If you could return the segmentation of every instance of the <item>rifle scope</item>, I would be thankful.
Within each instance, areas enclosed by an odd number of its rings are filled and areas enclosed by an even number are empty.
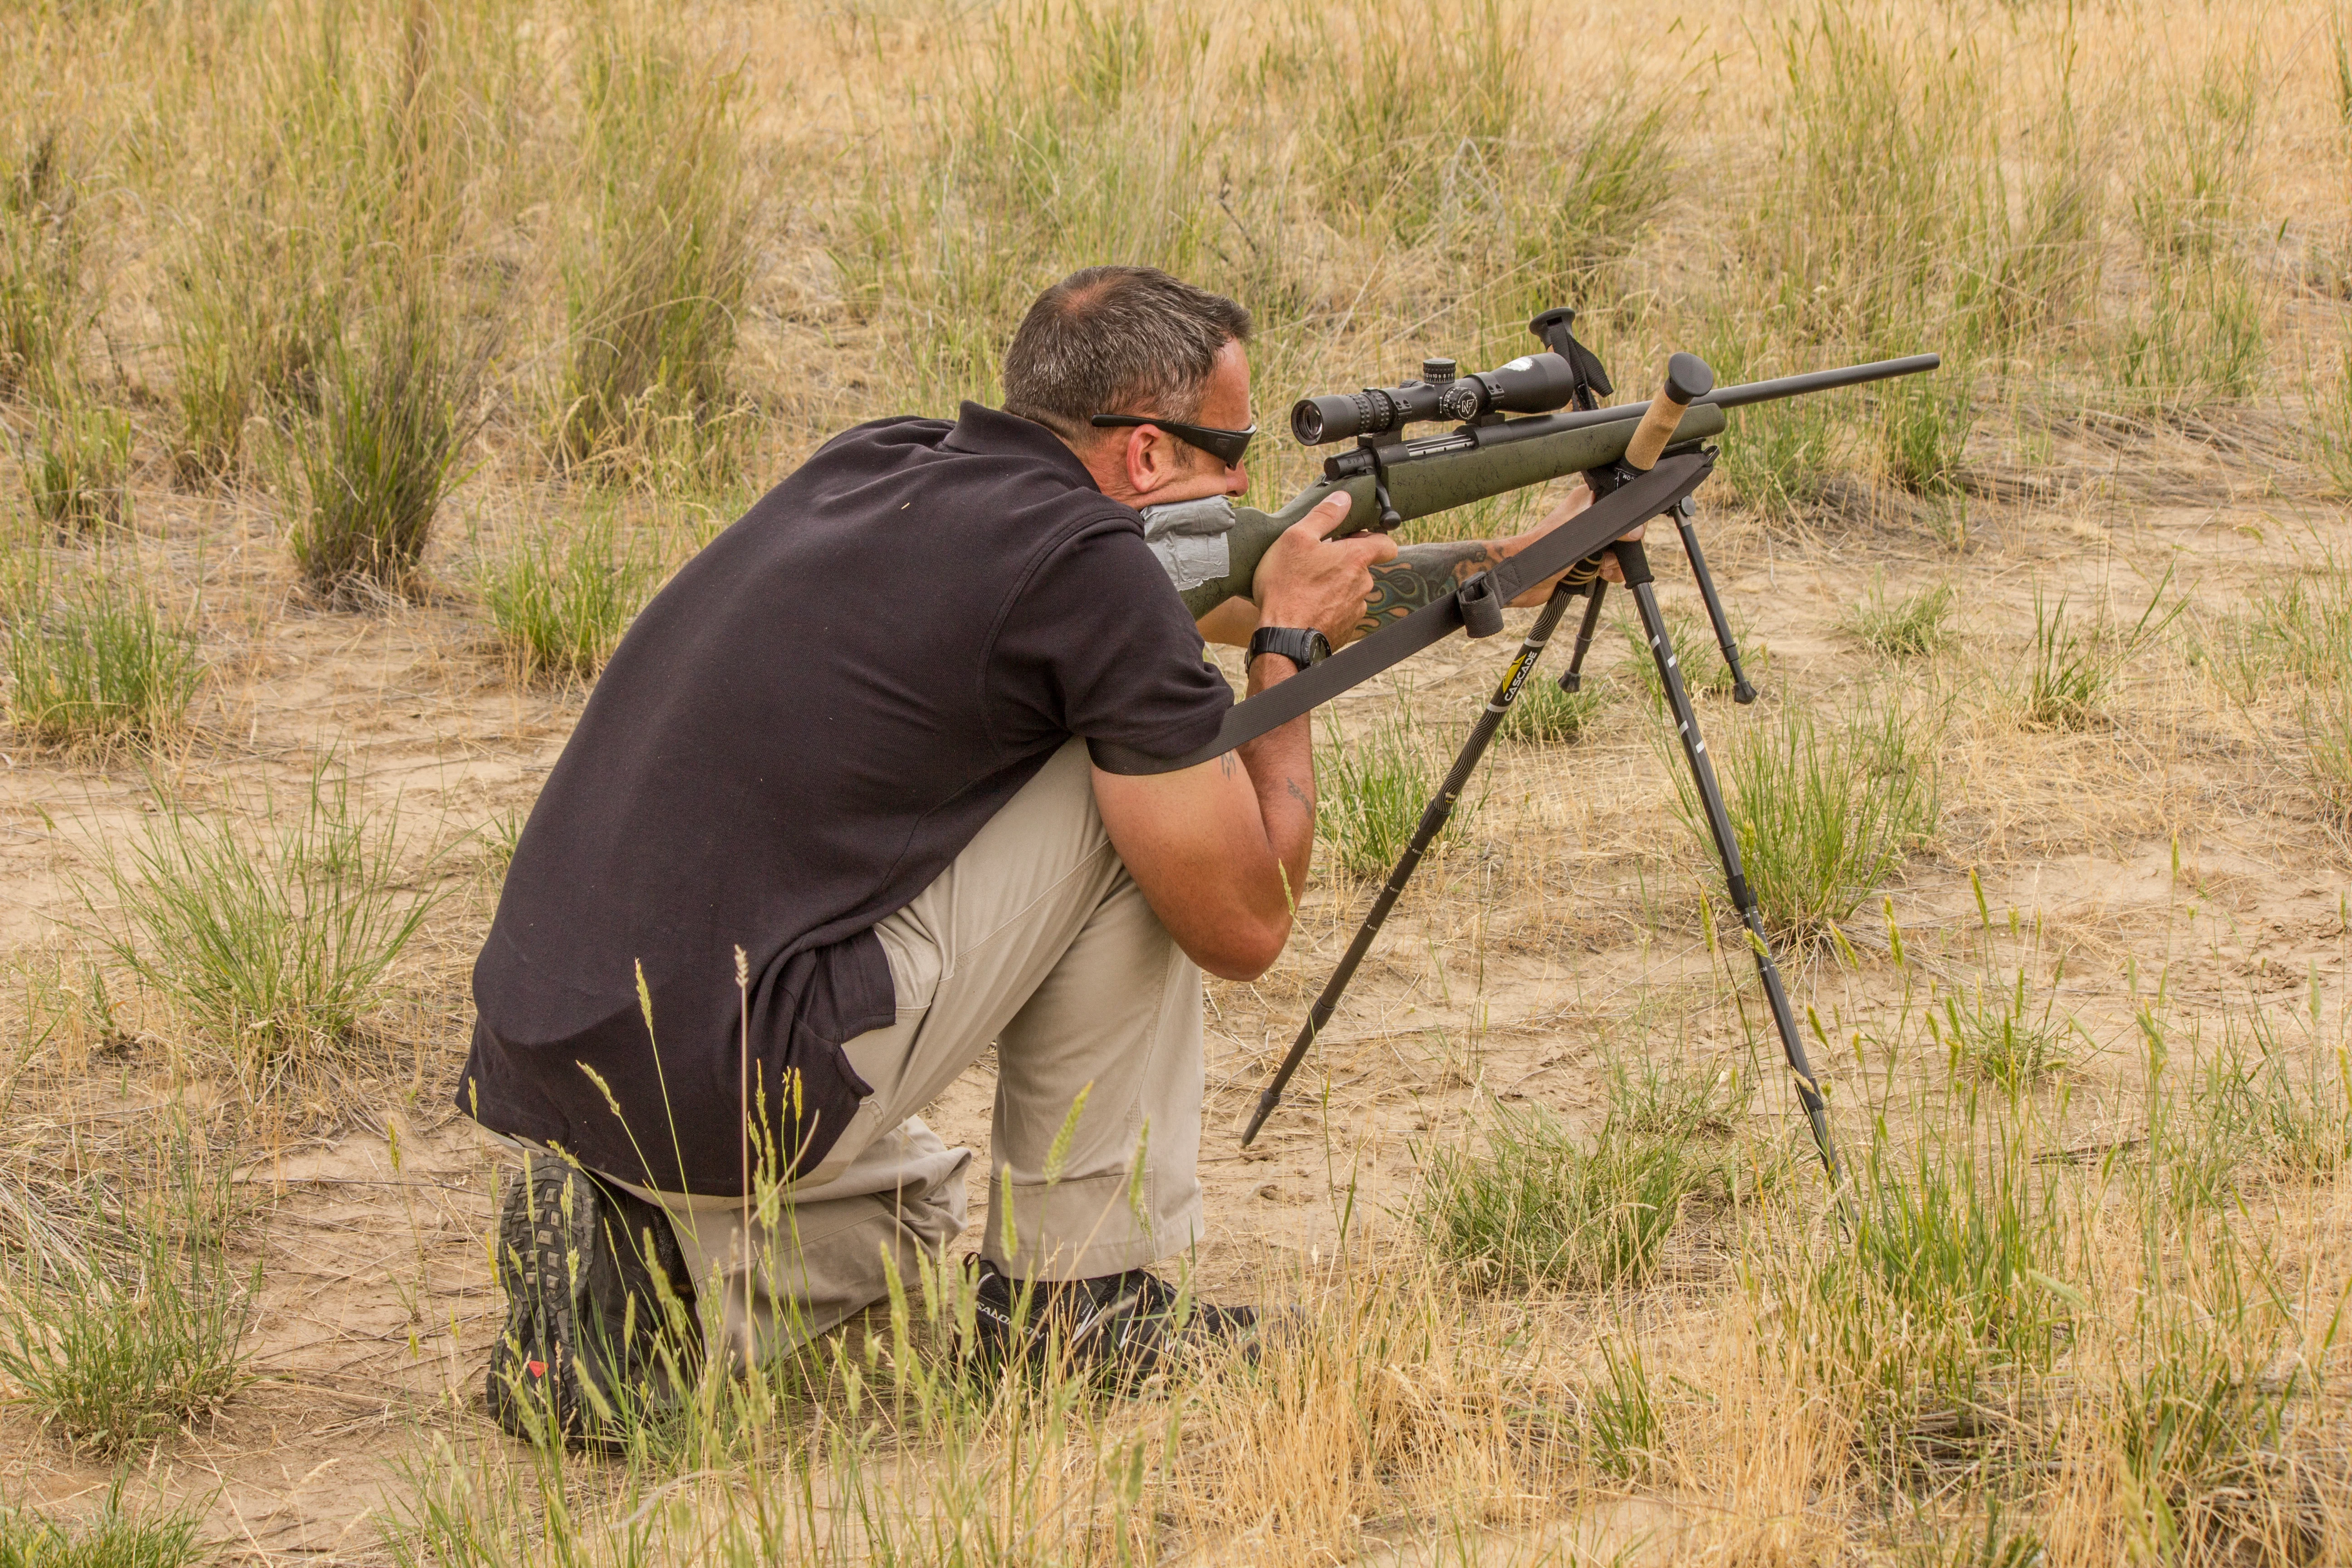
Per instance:
[[[1458,375],[1454,360],[1425,360],[1422,378],[1388,388],[1367,387],[1355,394],[1328,395],[1299,400],[1291,412],[1292,433],[1303,445],[1317,446],[1360,436],[1381,437],[1410,422],[1445,419],[1466,423],[1506,413],[1541,414],[1565,406],[1575,390],[1574,371],[1560,354],[1546,352],[1516,359],[1492,371]]]

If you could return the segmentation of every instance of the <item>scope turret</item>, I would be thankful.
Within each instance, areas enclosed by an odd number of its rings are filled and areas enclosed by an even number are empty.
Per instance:
[[[1574,371],[1559,354],[1547,352],[1517,359],[1494,370],[1440,380],[1435,374],[1452,370],[1451,361],[1424,361],[1424,378],[1385,388],[1367,387],[1355,394],[1328,395],[1299,400],[1291,412],[1292,433],[1303,445],[1315,446],[1361,436],[1383,436],[1411,422],[1447,419],[1465,423],[1504,413],[1538,414],[1563,407],[1574,392]]]

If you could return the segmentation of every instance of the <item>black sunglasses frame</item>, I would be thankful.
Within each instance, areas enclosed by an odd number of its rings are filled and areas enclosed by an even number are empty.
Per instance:
[[[1258,428],[1255,425],[1242,431],[1202,426],[1151,416],[1116,415],[1095,415],[1089,423],[1097,428],[1153,426],[1223,461],[1229,468],[1241,465]]]

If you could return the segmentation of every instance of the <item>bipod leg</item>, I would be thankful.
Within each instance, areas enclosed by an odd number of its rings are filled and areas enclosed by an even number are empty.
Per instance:
[[[1580,621],[1568,669],[1559,679],[1557,685],[1564,693],[1574,694],[1580,689],[1581,667],[1597,630],[1601,611],[1604,593],[1607,585],[1595,568],[1589,584],[1587,604]]]
[[[1673,510],[1682,542],[1701,594],[1726,665],[1734,681],[1734,700],[1743,705],[1753,703],[1758,694],[1742,669],[1738,651],[1696,532],[1694,499],[1686,495]]]
[[[1706,820],[1724,868],[1730,898],[1740,914],[1784,1053],[1822,1159],[1834,1189],[1841,1174],[1822,1097],[1804,1051],[1782,980],[1771,953],[1754,894],[1745,878],[1736,834],[1680,672],[1641,543],[1620,542],[1613,547],[1636,605]]]
[[[1449,820],[1464,788],[1540,656],[1573,594],[1564,576],[1546,603],[1435,794],[1427,804],[1413,834],[1334,972],[1310,1009],[1309,1016],[1260,1099],[1240,1142],[1248,1147],[1279,1102],[1287,1085],[1333,1012],[1427,849]]]

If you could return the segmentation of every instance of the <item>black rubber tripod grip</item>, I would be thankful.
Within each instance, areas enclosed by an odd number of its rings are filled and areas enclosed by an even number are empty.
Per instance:
[[[1230,710],[1215,740],[1184,755],[1164,759],[1109,742],[1089,742],[1094,764],[1117,774],[1141,775],[1172,772],[1214,759],[1332,699],[1451,635],[1465,624],[1457,596],[1449,595]],[[1601,550],[1623,534],[1665,511],[1701,483],[1714,466],[1712,453],[1692,452],[1663,460],[1486,574],[1496,604],[1507,604],[1530,587]]]

